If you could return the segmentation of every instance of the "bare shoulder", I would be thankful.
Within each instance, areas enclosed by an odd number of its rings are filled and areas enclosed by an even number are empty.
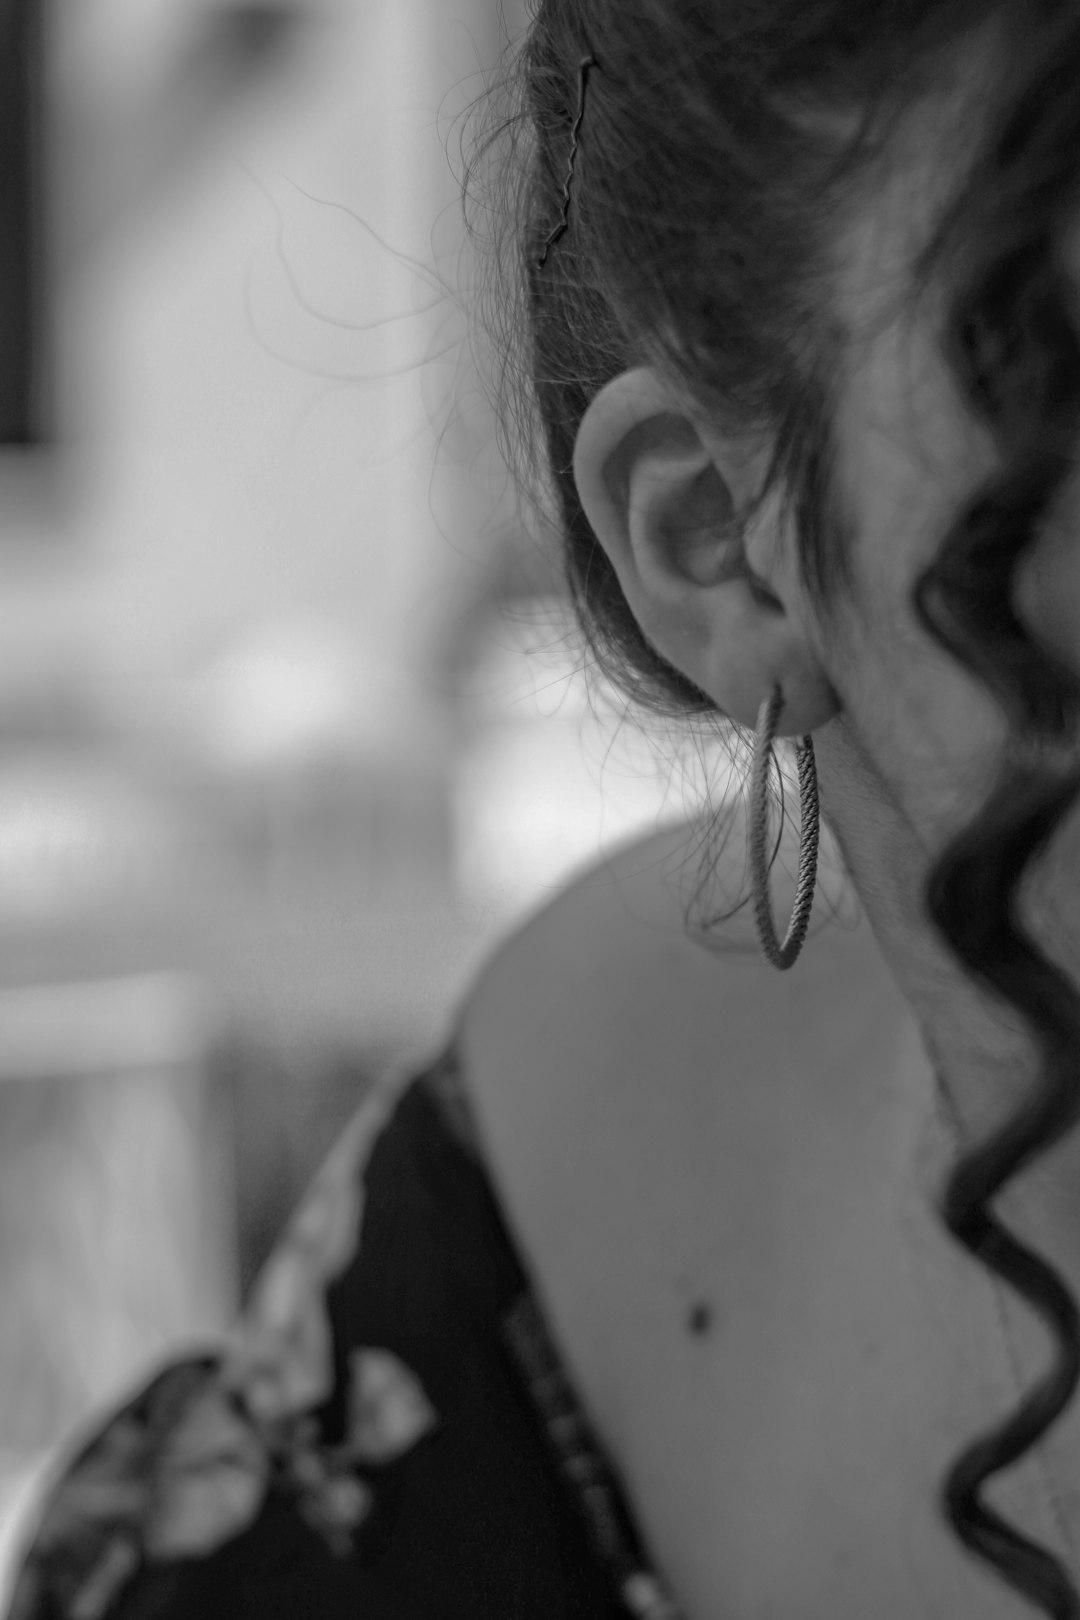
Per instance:
[[[580,1005],[615,972],[614,960],[680,947],[686,937],[686,912],[693,895],[700,858],[700,830],[693,824],[680,822],[618,848],[578,874],[546,904],[526,918],[498,947],[483,969],[468,1000],[470,1018],[501,1020],[509,999],[567,995]]]
[[[805,949],[792,970],[778,974],[757,952],[749,906],[715,932],[708,948],[686,928],[687,909],[702,878],[701,827],[689,825],[662,830],[588,870],[498,949],[475,986],[458,1030],[462,1071],[494,1188],[584,1392],[613,1435],[636,1400],[620,1382],[618,1345],[635,1339],[646,1362],[663,1360],[665,1339],[654,1313],[671,1295],[673,1265],[684,1278],[725,1275],[733,1298],[761,1261],[762,1247],[747,1240],[745,1209],[770,1204],[769,1187],[786,1186],[804,1213],[859,1155],[850,1145],[896,1073],[919,1055],[910,1043],[910,1014],[857,907],[817,906]],[[732,840],[729,898],[737,902],[745,884],[740,847]],[[773,885],[778,919],[791,896],[779,882]]]
[[[855,908],[837,923],[822,910],[796,968],[779,974],[760,958],[748,905],[703,939],[687,922],[703,879],[703,828],[698,822],[670,826],[619,850],[585,872],[501,945],[482,972],[463,1010],[458,1036],[464,1077],[495,1162],[516,1180],[574,1136],[581,1145],[603,1134],[646,1132],[645,1116],[658,1093],[692,1117],[695,1096],[724,1089],[734,1110],[760,1074],[790,1070],[794,1056],[827,1074],[851,1032],[836,1014],[837,985],[860,1022],[898,995]],[[741,835],[736,819],[714,895],[734,904],[745,889]],[[776,917],[791,903],[778,864]],[[784,866],[797,870],[797,828]]]
[[[698,819],[667,826],[615,850],[580,874],[500,945],[481,971],[464,1006],[461,1031],[464,1048],[485,1070],[493,1058],[533,1059],[547,1066],[570,1054],[599,1063],[603,1051],[620,1063],[628,1041],[635,1051],[645,1023],[654,1042],[695,1017],[707,1039],[737,1011],[725,1003],[766,1005],[775,1016],[787,1005],[804,1012],[829,975],[861,966],[873,970],[867,951],[868,929],[848,880],[819,874],[819,897],[810,937],[795,970],[781,975],[765,963],[758,948],[749,904],[743,821],[739,814],[730,819],[719,856],[710,858],[706,824]],[[791,912],[797,867],[798,830],[789,828],[771,879],[777,921]],[[724,919],[704,927],[700,919],[708,914]]]
[[[578,875],[546,905],[525,920],[510,937],[502,941],[478,977],[464,1008],[462,1039],[468,1055],[485,1071],[495,1054],[520,1061],[526,1053],[547,1064],[593,1044],[596,1037],[611,1041],[622,1019],[648,983],[670,986],[703,965],[704,952],[691,938],[686,919],[701,878],[701,830],[695,823],[680,823],[619,848]],[[536,1037],[543,1031],[542,1051]]]

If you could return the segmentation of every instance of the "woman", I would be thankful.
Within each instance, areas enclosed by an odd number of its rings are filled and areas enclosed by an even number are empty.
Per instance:
[[[25,1564],[13,1616],[96,1615],[639,1616],[1005,1620],[1080,1614],[1080,1420],[1071,1402],[1080,1369],[1080,1111],[1078,629],[1074,462],[1079,422],[1080,5],[1074,0],[707,0],[542,0],[482,155],[498,154],[496,289],[508,346],[508,419],[542,441],[564,533],[568,576],[594,653],[645,702],[753,730],[757,790],[774,734],[797,742],[802,816],[784,837],[803,881],[773,878],[775,915],[794,914],[787,946],[770,936],[764,795],[734,829],[716,879],[733,904],[701,940],[685,924],[695,832],[666,833],[577,885],[499,954],[467,1003],[451,1049],[413,1084],[382,1093],[357,1119],[268,1269],[242,1336],[227,1355],[173,1367],[93,1439],[57,1486]],[[803,936],[812,881],[816,796],[862,920]],[[751,867],[755,930],[737,902],[744,850]]]

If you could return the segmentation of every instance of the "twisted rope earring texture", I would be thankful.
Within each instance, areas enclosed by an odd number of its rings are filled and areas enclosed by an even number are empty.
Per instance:
[[[755,921],[760,945],[767,960],[781,972],[793,966],[804,944],[815,892],[819,836],[819,799],[813,743],[808,733],[795,745],[800,787],[800,848],[796,899],[783,943],[778,942],[773,923],[766,854],[768,798],[768,775],[776,726],[784,698],[778,684],[759,709],[750,785],[749,847]]]

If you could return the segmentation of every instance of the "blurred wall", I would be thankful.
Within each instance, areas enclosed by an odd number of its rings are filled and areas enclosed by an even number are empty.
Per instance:
[[[59,0],[49,8],[53,229],[52,344],[61,443],[53,456],[0,452],[0,1279],[9,1308],[0,1324],[0,1590],[34,1481],[76,1424],[180,1342],[222,1328],[304,1179],[368,1084],[405,1046],[433,1039],[489,923],[455,908],[448,838],[453,721],[431,650],[462,568],[430,484],[444,373],[434,351],[460,330],[436,280],[409,261],[432,262],[431,225],[454,190],[436,124],[440,96],[474,65],[469,14],[424,0],[303,8],[281,50],[248,60],[223,36],[219,6],[139,0]]]
[[[51,0],[49,82],[54,123],[52,338],[60,443],[51,458],[0,452],[0,1139],[16,1157],[0,1207],[0,1289],[26,1304],[0,1330],[0,1590],[16,1511],[68,1429],[185,1337],[220,1331],[317,1161],[365,1090],[385,1068],[431,1051],[477,965],[522,914],[613,843],[685,813],[700,761],[653,753],[621,725],[620,700],[590,704],[576,667],[554,567],[523,546],[491,464],[492,420],[469,376],[462,311],[456,120],[480,87],[500,35],[487,0],[301,1],[278,30],[270,13],[231,21],[220,0]]]
[[[376,231],[399,253],[429,259],[431,224],[454,191],[434,122],[441,93],[456,81],[467,19],[428,0],[395,0],[395,4],[341,6],[315,15],[284,66],[217,116],[216,142],[195,145],[185,169],[131,176],[134,207],[123,208],[102,176],[93,176],[104,218],[84,220],[80,240],[66,243],[57,290],[58,360],[74,505],[65,520],[48,507],[5,524],[0,632],[4,659],[14,666],[77,658],[118,683],[138,680],[149,703],[153,684],[186,670],[240,622],[304,605],[343,619],[364,647],[407,669],[420,659],[425,603],[432,610],[454,566],[429,500],[432,436],[424,390],[433,386],[431,352],[451,311],[405,260],[373,239]],[[150,141],[155,110],[136,87],[168,78],[176,12],[141,0],[90,0],[72,29],[81,42],[97,28],[96,52],[57,51],[69,77],[106,58],[96,78],[101,99],[124,71],[112,103],[84,108],[82,135],[108,164],[116,146]],[[58,8],[56,34],[62,38],[71,4]]]

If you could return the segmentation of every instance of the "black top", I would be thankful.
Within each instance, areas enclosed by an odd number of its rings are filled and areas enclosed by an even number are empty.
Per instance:
[[[259,1277],[241,1325],[231,1343],[169,1364],[68,1459],[49,1493],[18,1577],[8,1620],[428,1620],[679,1620],[679,1613],[649,1564],[623,1494],[563,1368],[498,1205],[451,1049],[406,1085],[385,1085],[367,1098],[321,1170]]]

